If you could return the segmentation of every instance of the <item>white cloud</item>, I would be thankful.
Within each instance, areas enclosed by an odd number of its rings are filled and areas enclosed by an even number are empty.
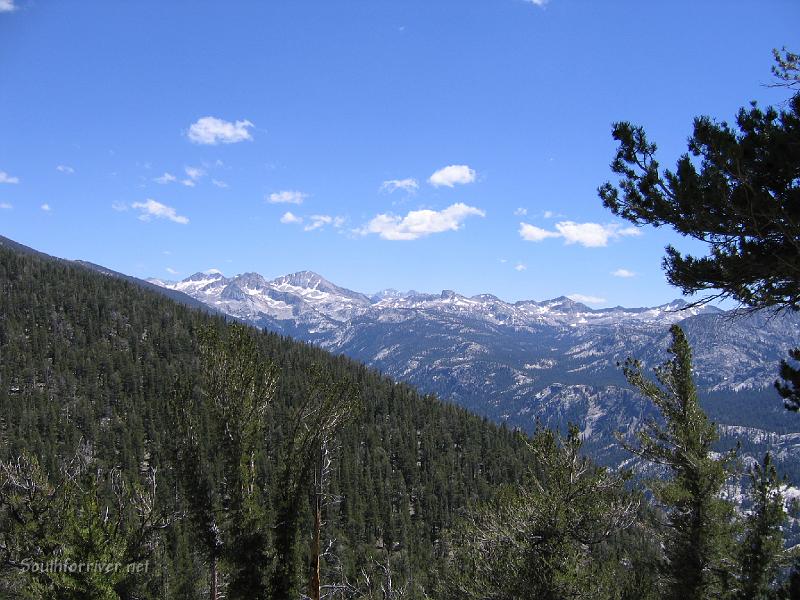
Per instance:
[[[19,178],[10,175],[4,171],[0,171],[0,183],[15,184],[19,183]]]
[[[9,203],[4,202],[0,202],[0,209],[5,210],[9,210],[13,208],[13,205]]]
[[[211,116],[207,116],[199,119],[189,127],[188,136],[193,143],[207,145],[215,145],[220,143],[227,144],[240,142],[253,139],[249,130],[253,125],[249,120],[240,120],[233,122],[225,121]]]
[[[607,245],[609,237],[614,233],[610,228],[596,223],[578,223],[570,221],[556,223],[556,228],[567,244],[573,244],[578,243],[586,247],[603,247]]]
[[[329,225],[339,230],[345,223],[346,219],[340,216],[322,215],[318,214],[309,216],[305,218],[298,216],[291,212],[286,211],[280,219],[280,222],[286,224],[301,224],[305,222],[306,224],[302,229],[307,232],[322,229]]]
[[[611,273],[613,276],[621,278],[630,278],[635,277],[636,273],[629,270],[623,268],[619,268]]]
[[[595,296],[579,294],[571,294],[566,297],[574,301],[586,304],[601,304],[606,302],[605,298]]]
[[[527,209],[521,207],[514,210],[513,214],[516,216],[523,216],[527,215]]]
[[[560,237],[559,233],[546,230],[530,224],[522,222],[520,225],[519,233],[523,240],[537,242],[552,237]]]
[[[304,231],[312,231],[323,227],[328,224],[332,223],[333,219],[330,215],[313,215],[309,218],[311,222],[304,227]]]
[[[592,223],[577,223],[569,221],[556,223],[556,228],[564,238],[566,244],[572,244],[577,243],[587,247],[602,247],[606,246],[609,240],[624,236],[636,236],[640,235],[640,231],[634,227],[622,228],[617,224],[603,225]]]
[[[5,12],[12,12],[19,8],[15,5],[14,0],[0,0],[0,13]]]
[[[154,181],[160,184],[165,184],[174,182],[178,179],[173,175],[171,173],[165,172],[162,176],[154,178],[153,182]]]
[[[128,210],[129,209],[128,205],[122,202],[121,202],[116,201],[112,203],[112,209],[118,212],[123,212]]]
[[[527,266],[525,264],[519,263],[515,265],[514,269],[519,272],[525,271],[527,268]]]
[[[198,167],[187,166],[184,170],[187,176],[186,179],[181,180],[181,184],[188,187],[195,187],[197,181],[202,178],[205,174],[204,170]]]
[[[409,193],[413,193],[419,188],[418,182],[413,178],[387,180],[382,183],[380,190],[385,192],[392,193],[397,190],[401,190]]]
[[[450,165],[434,172],[428,180],[430,184],[436,187],[446,186],[451,188],[458,184],[466,184],[474,182],[476,178],[476,174],[475,170],[466,165]]]
[[[46,204],[42,204],[40,208],[44,211],[46,212],[50,212],[52,210],[49,204],[45,203]]]
[[[178,275],[180,272],[170,267],[166,267],[165,270],[168,273],[172,275]]]
[[[335,228],[341,228],[346,220],[343,217],[339,216],[334,217],[329,215],[312,215],[308,217],[309,223],[304,227],[304,231],[311,231],[323,228],[327,225],[331,225]]]
[[[75,172],[73,168],[69,166],[63,165],[57,165],[56,170],[62,173],[68,174],[72,174]]]
[[[527,223],[520,223],[519,233],[522,238],[528,241],[538,242],[548,238],[554,238],[559,237],[564,239],[565,244],[579,244],[585,247],[606,247],[609,240],[627,236],[641,236],[640,230],[634,227],[627,227],[623,228],[617,224],[578,223],[571,221],[562,221],[555,224],[555,231],[549,231]]]
[[[280,222],[286,224],[298,224],[303,222],[302,218],[295,215],[291,212],[287,211],[280,219]]]
[[[301,204],[308,196],[308,194],[297,191],[289,190],[282,190],[284,191],[274,192],[270,194],[267,201],[270,203],[276,203]]]
[[[543,218],[548,219],[549,219],[555,216],[555,214],[553,211],[545,210],[543,213]]]
[[[197,180],[201,178],[205,175],[205,171],[202,169],[197,167],[185,166],[185,172],[188,177],[193,180]]]
[[[141,213],[138,218],[144,221],[149,221],[154,218],[165,219],[181,224],[188,224],[189,220],[187,217],[178,215],[175,209],[152,199],[148,199],[144,202],[138,202],[131,204],[132,208],[139,210]]]
[[[225,182],[220,180],[214,179],[212,179],[212,184],[219,188],[227,188],[230,186]]]
[[[543,7],[550,1],[548,0],[524,0],[528,3],[539,7]]]
[[[386,214],[379,214],[357,232],[363,235],[374,233],[387,240],[414,240],[431,234],[462,229],[464,219],[470,216],[476,216],[485,217],[485,212],[483,210],[460,203],[456,203],[440,211],[426,209],[409,212],[405,217]]]

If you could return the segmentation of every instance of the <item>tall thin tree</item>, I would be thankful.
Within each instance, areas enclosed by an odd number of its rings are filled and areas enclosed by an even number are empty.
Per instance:
[[[629,383],[654,404],[663,418],[663,423],[652,419],[638,436],[638,443],[622,443],[628,450],[648,461],[665,466],[669,471],[670,479],[653,482],[653,491],[667,512],[667,532],[665,538],[666,565],[664,573],[666,581],[666,597],[676,600],[690,598],[699,600],[726,597],[734,571],[732,564],[733,520],[733,505],[719,496],[723,486],[731,475],[736,449],[717,457],[711,446],[719,439],[717,426],[710,421],[701,407],[693,378],[691,348],[681,328],[674,324],[670,330],[672,342],[668,350],[673,357],[655,370],[656,382],[646,378],[640,361],[628,358],[624,367],[624,373]]]
[[[190,384],[179,388],[173,412],[178,438],[178,469],[185,487],[192,519],[204,543],[209,561],[211,598],[218,599],[218,563],[221,556],[227,556],[231,570],[228,596],[234,598],[266,598],[265,573],[269,563],[268,553],[269,531],[263,512],[264,493],[257,482],[256,461],[258,453],[263,450],[265,418],[275,393],[278,373],[275,366],[260,354],[253,329],[234,323],[222,333],[217,329],[208,326],[199,333],[199,356],[202,376],[196,389]],[[213,457],[220,456],[218,466]]]

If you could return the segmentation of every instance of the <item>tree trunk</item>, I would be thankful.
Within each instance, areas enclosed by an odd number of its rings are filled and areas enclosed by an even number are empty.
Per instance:
[[[216,555],[211,556],[210,575],[210,600],[218,600],[217,569],[217,559]]]
[[[311,600],[320,600],[320,589],[321,585],[320,566],[320,549],[321,527],[321,509],[319,496],[317,493],[315,501],[314,530],[312,545],[312,553],[313,569],[309,593]]]

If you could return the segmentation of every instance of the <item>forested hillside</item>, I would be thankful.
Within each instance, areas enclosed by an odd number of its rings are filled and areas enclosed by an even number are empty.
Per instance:
[[[131,488],[148,473],[155,472],[155,511],[166,519],[147,546],[152,552],[147,577],[138,577],[128,597],[177,598],[208,597],[208,564],[186,511],[191,511],[176,472],[172,404],[180,400],[179,386],[201,380],[197,335],[201,330],[223,332],[230,327],[223,319],[191,309],[129,283],[75,265],[0,247],[0,451],[7,467],[29,452],[51,482],[58,482],[64,464],[77,455],[99,473],[109,473],[117,467]],[[354,362],[284,338],[248,329],[259,355],[277,367],[277,387],[265,417],[266,429],[258,444],[258,484],[265,492],[263,519],[276,531],[275,507],[280,503],[280,473],[290,426],[299,418],[298,407],[311,392],[312,374],[321,371],[333,380],[352,382],[362,409],[353,412],[331,446],[331,470],[322,533],[324,547],[332,542],[322,568],[327,582],[357,581],[362,569],[390,563],[398,581],[414,581],[413,590],[429,589],[442,556],[442,532],[473,502],[489,499],[497,485],[520,480],[530,463],[529,449],[520,437],[455,407],[418,394]],[[24,545],[17,537],[18,547],[0,547],[6,594],[30,582],[18,569],[21,559],[48,559],[46,544],[36,540],[27,547],[37,548],[38,556],[21,556]],[[199,444],[209,472],[223,472],[224,457],[211,438],[199,436]],[[306,545],[311,537],[312,516],[304,497],[300,507],[297,544]],[[14,517],[6,503],[2,516],[3,544],[9,543]],[[51,523],[50,543],[62,541],[70,523]],[[114,495],[97,478],[100,499]],[[303,580],[305,566],[291,576]]]
[[[740,473],[735,448],[721,455],[712,450],[721,433],[703,412],[693,380],[690,345],[680,327],[672,326],[671,358],[656,371],[658,383],[649,382],[637,360],[625,363],[627,382],[652,402],[661,419],[647,423],[625,450],[664,467],[661,481],[643,482],[597,466],[581,452],[580,430],[572,425],[567,436],[540,426],[530,439],[413,390],[343,357],[184,306],[131,282],[79,265],[0,245],[0,591],[4,597],[46,599],[196,598],[345,600],[575,598],[631,599],[677,597],[718,598],[795,597],[800,578],[790,572],[793,554],[783,551],[786,528],[785,491],[769,455],[750,469],[749,512],[741,515],[722,489]]]

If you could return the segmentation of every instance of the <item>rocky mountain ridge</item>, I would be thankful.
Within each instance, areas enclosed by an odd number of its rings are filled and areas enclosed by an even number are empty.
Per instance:
[[[693,345],[697,382],[712,417],[725,425],[785,434],[800,430],[800,422],[785,413],[772,387],[780,359],[800,341],[800,315],[726,312],[711,306],[691,307],[680,299],[657,307],[594,309],[566,297],[542,301],[506,302],[489,293],[467,297],[449,289],[437,294],[388,290],[368,295],[337,286],[314,272],[305,271],[268,280],[255,272],[229,277],[217,272],[198,273],[178,282],[150,281],[165,288],[182,292],[238,319],[348,355],[428,393],[434,393],[495,420],[530,431],[540,422],[561,427],[569,420],[580,425],[592,450],[600,456],[616,454],[613,432],[632,432],[650,413],[647,403],[630,391],[617,365],[631,355],[649,367],[665,361],[669,325],[680,322]],[[785,455],[800,455],[800,446],[787,445]],[[755,452],[765,445],[762,438],[753,441]]]

